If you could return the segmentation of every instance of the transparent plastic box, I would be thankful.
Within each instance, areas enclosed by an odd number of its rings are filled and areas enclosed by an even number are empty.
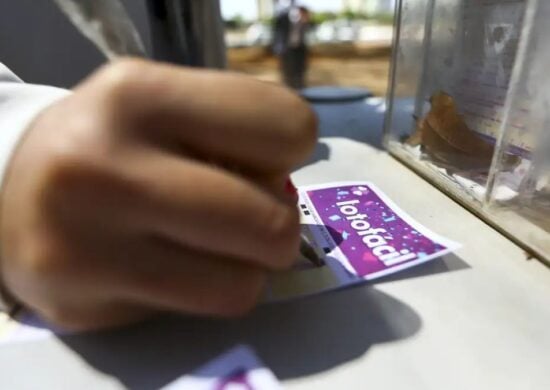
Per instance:
[[[526,249],[529,255],[535,255],[550,265],[550,0],[399,0],[385,131],[385,143],[391,153]]]

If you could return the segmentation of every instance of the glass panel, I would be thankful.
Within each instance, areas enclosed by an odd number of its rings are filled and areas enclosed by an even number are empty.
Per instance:
[[[525,39],[520,51],[521,55],[516,72],[503,128],[505,129],[501,142],[501,151],[494,170],[494,185],[490,195],[490,212],[495,214],[500,224],[510,231],[518,238],[527,243],[538,253],[550,257],[550,79],[548,75],[548,67],[550,63],[550,51],[546,42],[550,34],[550,26],[547,22],[547,17],[550,13],[550,2],[537,0],[533,2],[526,19]],[[509,155],[521,156],[521,162],[518,168],[511,172],[506,169]]]
[[[550,2],[544,0],[400,0],[392,77],[386,122],[386,143],[390,151],[432,182],[542,259],[550,262],[550,80],[547,76],[550,56],[546,41],[550,35],[550,24],[546,22],[550,14]]]
[[[391,151],[400,156],[422,173],[431,177],[466,202],[476,202],[480,206],[486,195],[486,189],[496,141],[501,127],[506,98],[522,28],[526,0],[401,0],[400,33],[396,51],[393,90],[387,124],[388,144]],[[522,156],[507,154],[504,158],[503,170],[512,171],[520,165]],[[413,97],[412,107],[405,105]]]

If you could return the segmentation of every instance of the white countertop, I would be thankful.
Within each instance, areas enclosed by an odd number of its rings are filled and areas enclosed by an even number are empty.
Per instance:
[[[333,181],[366,180],[375,183],[403,209],[431,230],[463,244],[462,250],[446,257],[366,286],[260,308],[247,318],[228,322],[178,318],[164,318],[127,329],[94,335],[64,337],[0,347],[0,387],[8,389],[30,388],[81,389],[158,388],[199,366],[235,344],[246,342],[290,389],[424,389],[428,390],[497,389],[550,390],[550,270],[534,259],[529,262],[521,249],[385,153],[367,144],[353,140],[355,132],[345,133],[346,121],[342,131],[348,138],[335,138],[327,129],[331,122],[325,118],[323,134],[330,137],[321,139],[316,159],[296,173],[295,180],[299,185]]]

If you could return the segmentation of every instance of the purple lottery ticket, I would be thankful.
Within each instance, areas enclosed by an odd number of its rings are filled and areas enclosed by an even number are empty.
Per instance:
[[[282,388],[280,384],[272,372],[267,368],[263,364],[252,349],[245,345],[240,345],[224,353],[198,369],[194,372],[184,376],[164,387],[162,390],[281,390]]]
[[[459,245],[430,231],[411,218],[371,183],[359,182],[347,182],[303,187],[299,189],[302,220],[311,230],[311,235],[317,246],[326,256],[337,260],[348,272],[363,279],[374,279],[439,257],[457,249]]]

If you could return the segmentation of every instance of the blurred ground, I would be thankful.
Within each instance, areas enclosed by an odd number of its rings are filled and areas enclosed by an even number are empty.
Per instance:
[[[362,87],[370,89],[376,96],[385,96],[387,88],[391,53],[390,44],[362,44],[344,43],[346,44],[318,45],[312,48],[308,78],[308,86],[314,86],[329,85]],[[271,55],[268,49],[257,47],[248,47],[246,48],[233,48],[229,50],[229,65],[232,70],[247,73],[265,81],[280,82],[280,78],[277,59]]]

